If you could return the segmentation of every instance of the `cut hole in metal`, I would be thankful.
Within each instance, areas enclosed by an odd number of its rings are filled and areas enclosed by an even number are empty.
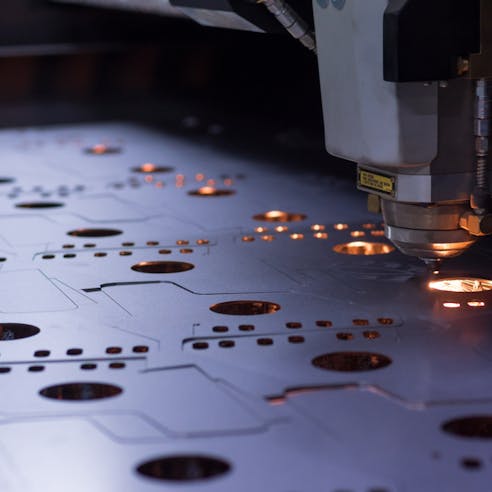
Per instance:
[[[231,189],[219,189],[212,186],[205,186],[198,189],[189,191],[188,193],[190,196],[209,197],[217,197],[234,195],[235,191]]]
[[[295,344],[302,343],[306,340],[305,339],[303,336],[289,336],[288,338],[288,342],[291,343]]]
[[[336,352],[332,353],[324,354],[313,359],[312,364],[317,367],[322,369],[345,372],[359,372],[379,369],[389,366],[392,362],[390,358],[384,355],[370,352]]]
[[[106,353],[109,354],[119,354],[122,352],[122,348],[120,347],[112,346],[114,347],[107,347],[106,349]]]
[[[166,274],[183,272],[188,271],[194,268],[193,264],[184,262],[168,261],[146,261],[138,263],[132,266],[132,270],[144,273],[159,274]]]
[[[37,335],[40,331],[40,329],[34,326],[26,324],[14,323],[2,323],[0,326],[0,341],[9,341],[13,340],[26,338]]]
[[[472,471],[477,471],[481,469],[483,465],[481,460],[477,458],[467,457],[468,458],[463,458],[461,461],[461,466],[466,469]]]
[[[389,244],[383,243],[360,241],[356,241],[354,242],[344,243],[336,245],[333,248],[334,251],[341,254],[354,255],[374,255],[387,254],[393,252],[395,248]]]
[[[82,354],[83,352],[83,350],[79,348],[71,348],[66,351],[66,354],[72,356],[77,356]]]
[[[219,314],[244,316],[245,315],[259,315],[275,313],[281,309],[280,305],[272,302],[251,300],[240,300],[236,301],[231,301],[215,304],[210,307],[210,310]]]
[[[219,346],[223,348],[231,348],[235,346],[235,342],[232,340],[223,340],[219,342]]]
[[[0,184],[7,184],[12,183],[16,180],[14,178],[6,177],[0,177]]]
[[[15,205],[18,208],[39,209],[48,208],[56,208],[63,207],[65,203],[57,202],[22,202],[24,203],[19,203]]]
[[[369,320],[365,319],[353,319],[352,322],[354,326],[368,326],[369,324]]]
[[[221,459],[209,456],[195,455],[177,455],[175,456],[161,457],[141,464],[137,468],[138,473],[147,477],[154,479],[169,481],[196,481],[209,479],[223,475],[230,471],[231,465],[227,462]]]
[[[297,329],[302,328],[302,323],[298,322],[287,322],[286,325],[287,328],[293,329]]]
[[[103,144],[97,144],[92,146],[85,149],[84,150],[85,154],[98,155],[105,155],[121,153],[123,150],[119,147],[114,146],[110,146]]]
[[[468,416],[450,420],[441,425],[443,431],[460,437],[484,439],[492,439],[492,415],[477,415],[473,416]]]
[[[316,321],[316,326],[321,327],[332,327],[333,325],[331,321],[327,320],[320,320]]]
[[[102,399],[116,396],[122,393],[122,388],[115,385],[91,382],[78,382],[76,383],[68,383],[50,386],[45,388],[40,391],[41,395],[47,398],[58,400],[76,401],[77,400],[91,400]]]
[[[134,346],[132,350],[133,350],[134,353],[146,353],[149,351],[149,347],[148,346],[140,345],[136,345],[138,346]]]
[[[171,250],[167,249],[161,249],[157,252],[160,254],[171,254],[172,252]]]
[[[122,234],[121,230],[105,228],[84,228],[82,229],[78,229],[70,231],[67,234],[71,236],[80,237],[108,237],[117,235]]]
[[[214,326],[212,330],[215,332],[220,333],[224,333],[229,331],[229,328],[226,326]]]
[[[132,172],[148,174],[146,173],[166,173],[173,172],[175,168],[167,166],[162,166],[151,163],[145,163],[141,165],[136,167],[131,168]]]
[[[208,349],[209,345],[207,342],[194,342],[192,345],[193,349],[200,350]]]
[[[257,339],[257,344],[261,346],[266,346],[273,345],[273,339],[269,338],[261,338]]]
[[[48,350],[38,350],[34,352],[34,356],[37,357],[48,357],[50,355],[50,351]]]
[[[277,210],[273,210],[260,214],[253,215],[253,219],[258,221],[275,222],[295,222],[304,220],[308,217],[304,214],[296,213],[291,213],[283,211]]]
[[[241,331],[253,331],[255,330],[255,326],[254,325],[246,324],[242,324],[238,326],[238,329]]]
[[[372,340],[376,339],[380,337],[380,333],[379,332],[374,330],[369,330],[371,331],[365,331],[363,332],[363,336],[368,339]]]
[[[459,292],[463,293],[470,292],[480,292],[492,290],[492,281],[487,279],[467,277],[463,277],[459,278],[451,278],[432,281],[427,284],[431,290],[450,292]]]
[[[31,372],[40,372],[44,371],[45,367],[43,366],[37,365],[33,365],[35,366],[29,366],[28,371]]]
[[[354,337],[352,333],[342,332],[340,332],[336,334],[337,339],[342,340],[348,341],[349,340],[353,340]]]
[[[378,323],[382,325],[392,325],[394,322],[395,321],[391,318],[385,318],[381,317],[383,318],[378,318]]]
[[[83,370],[94,370],[97,368],[97,364],[93,363],[83,363],[85,364],[81,364],[80,369]]]

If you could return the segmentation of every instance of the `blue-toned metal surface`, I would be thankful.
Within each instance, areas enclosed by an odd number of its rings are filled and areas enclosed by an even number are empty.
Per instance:
[[[1,177],[0,194],[0,489],[5,492],[58,491],[157,491],[388,492],[489,491],[492,465],[492,353],[491,316],[492,291],[458,293],[429,290],[424,266],[394,250],[384,237],[379,217],[365,211],[365,196],[340,178],[286,171],[224,151],[212,144],[227,135],[188,139],[132,124],[97,124],[0,132]],[[440,277],[491,277],[490,249],[484,241],[461,258],[446,263]]]

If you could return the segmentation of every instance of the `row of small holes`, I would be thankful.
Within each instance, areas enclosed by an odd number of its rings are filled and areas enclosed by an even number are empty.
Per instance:
[[[71,348],[66,351],[66,355],[75,356],[83,354],[83,350],[79,348]],[[122,353],[123,348],[119,347],[106,347],[106,354],[118,354]],[[135,353],[144,353],[148,352],[149,346],[139,345],[133,347],[132,350]],[[34,357],[46,357],[50,356],[51,351],[47,350],[38,350],[34,352]]]
[[[209,244],[210,241],[207,239],[200,239],[196,240],[196,245],[204,245]],[[124,247],[131,247],[135,246],[135,242],[124,242],[120,244]],[[175,242],[178,245],[188,245],[191,243],[187,240],[179,240]],[[160,243],[157,241],[147,241],[146,244],[148,246],[158,246]],[[65,244],[61,247],[65,249],[70,249],[75,248],[75,244]],[[92,248],[96,247],[96,243],[87,243],[82,246],[88,248]]]
[[[257,345],[264,346],[273,345],[273,339],[268,337],[264,337],[256,339]],[[231,348],[235,346],[235,341],[231,340],[222,340],[218,342],[218,346],[222,348]],[[194,342],[192,345],[193,349],[198,350],[209,349],[209,342]],[[306,339],[302,336],[288,336],[288,342],[294,344],[303,343]]]
[[[190,254],[194,252],[194,250],[190,248],[182,248],[178,250],[182,254]],[[121,256],[129,256],[134,253],[131,251],[120,251],[119,254]],[[42,259],[53,259],[57,256],[53,254],[46,254],[42,256]],[[93,254],[96,257],[103,257],[107,256],[107,252],[97,252]],[[63,255],[63,258],[75,258],[77,255],[73,253],[67,253]],[[159,250],[159,254],[170,254],[173,252],[170,250]],[[1,259],[0,257],[0,261],[4,261],[7,259]]]
[[[34,365],[30,366],[26,369],[30,372],[41,372],[45,370],[45,365]],[[107,365],[111,369],[121,369],[126,367],[126,364],[123,362],[112,362]],[[97,369],[97,364],[91,363],[85,363],[80,365],[80,369],[85,370]],[[0,374],[5,374],[10,372],[12,368],[7,366],[0,366]]]
[[[366,326],[370,325],[369,320],[365,319],[354,319],[352,322],[354,326]],[[299,329],[303,327],[303,324],[299,322],[288,322],[284,325],[290,329]],[[321,327],[332,327],[333,325],[331,321],[325,320],[316,320],[316,326]],[[229,326],[219,325],[212,328],[213,331],[219,333],[224,333],[229,331]],[[243,324],[238,326],[239,331],[255,331],[255,326],[250,324],[244,325]],[[390,318],[378,318],[377,322],[381,325],[391,325],[395,322]]]
[[[376,331],[366,331],[362,333],[364,337],[371,340],[376,339],[380,337],[380,333]],[[336,337],[340,340],[353,340],[355,336],[351,333],[337,333]],[[232,340],[224,340],[218,342],[219,347],[226,348],[230,348],[235,346],[235,342]],[[306,339],[302,336],[288,336],[288,343],[303,343]],[[273,345],[273,339],[269,338],[260,338],[256,340],[258,345]],[[206,342],[197,342],[193,343],[193,349],[205,349],[209,347],[209,344]]]

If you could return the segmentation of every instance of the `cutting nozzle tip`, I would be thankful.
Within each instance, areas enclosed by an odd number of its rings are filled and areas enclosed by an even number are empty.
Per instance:
[[[425,264],[427,268],[428,272],[434,275],[438,275],[440,271],[442,260],[438,258],[421,258],[422,260]]]

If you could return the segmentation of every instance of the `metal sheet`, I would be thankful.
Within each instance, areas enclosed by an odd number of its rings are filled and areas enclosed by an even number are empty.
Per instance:
[[[380,217],[365,212],[364,195],[339,178],[283,172],[264,162],[219,150],[224,134],[184,138],[127,123],[1,131],[0,135],[1,172],[6,179],[0,186],[0,388],[0,487],[2,491],[171,490],[309,492],[383,492],[488,491],[491,476],[492,338],[490,331],[492,291],[465,293],[429,291],[423,265],[391,248],[381,233]],[[489,245],[484,241],[461,258],[448,262],[440,276],[492,276]],[[167,172],[136,172],[134,168],[148,162],[173,169]],[[266,216],[300,221],[261,221],[252,217],[279,209],[292,215],[270,214]],[[354,255],[334,251],[377,250],[376,242],[388,254]],[[113,153],[86,152],[98,143],[114,149]],[[230,193],[189,194],[205,186]],[[470,420],[453,424],[454,433],[444,430],[445,424],[459,418]],[[101,237],[101,229],[115,234]]]

